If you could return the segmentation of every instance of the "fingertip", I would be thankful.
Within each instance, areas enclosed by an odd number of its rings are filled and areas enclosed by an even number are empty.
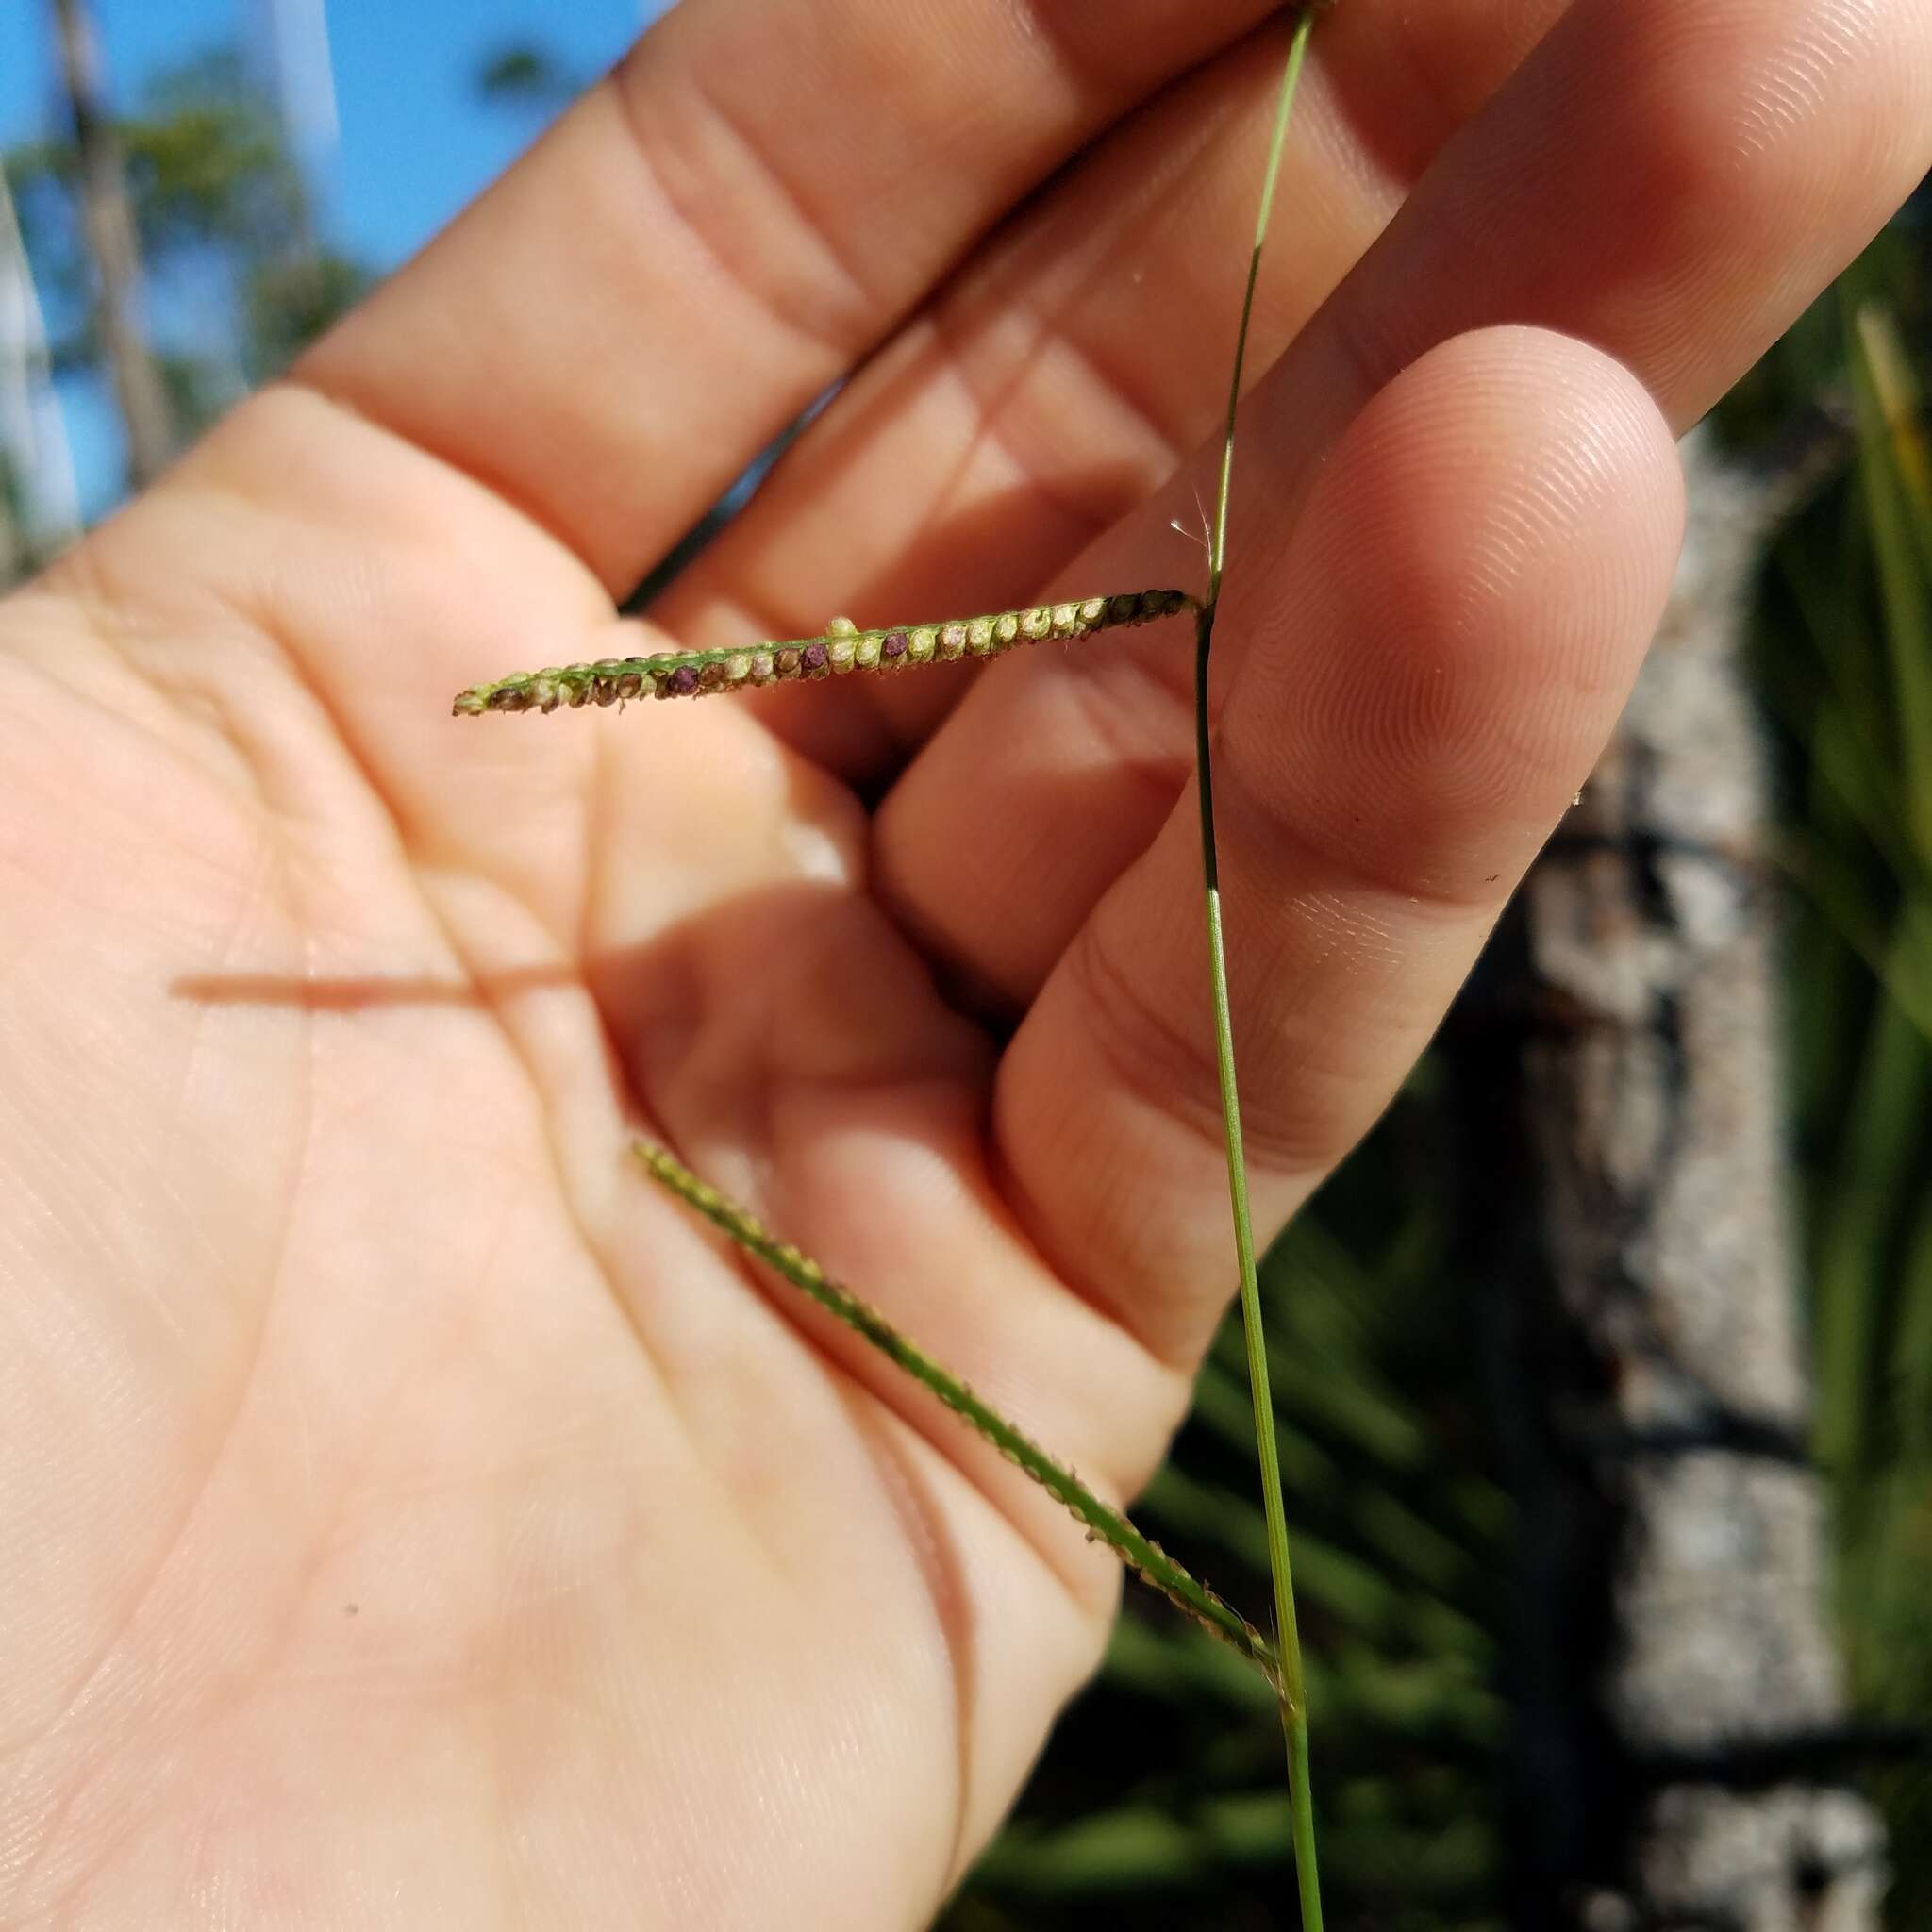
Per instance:
[[[1611,358],[1580,340],[1534,327],[1506,325],[1457,336],[1426,353],[1390,382],[1361,411],[1324,467],[1297,534],[1295,563],[1321,580],[1352,585],[1359,615],[1402,616],[1404,629],[1442,624],[1466,634],[1526,591],[1547,599],[1555,574],[1571,580],[1579,562],[1598,566],[1596,588],[1639,596],[1652,616],[1682,531],[1682,481],[1669,425],[1638,378]]]
[[[1318,826],[1374,872],[1401,851],[1424,891],[1479,897],[1498,841],[1530,850],[1587,773],[1622,706],[1666,599],[1683,526],[1683,478],[1667,423],[1636,376],[1588,342],[1533,327],[1496,327],[1451,339],[1402,372],[1364,408],[1335,448],[1275,571],[1230,577],[1230,620],[1255,636],[1223,726],[1299,825]]]

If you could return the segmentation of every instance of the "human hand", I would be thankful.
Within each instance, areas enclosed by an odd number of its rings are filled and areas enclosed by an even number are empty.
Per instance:
[[[1057,1707],[1097,1658],[1117,1587],[1112,1563],[915,1390],[753,1278],[641,1178],[623,1150],[641,1124],[829,1264],[1099,1488],[1129,1494],[1156,1462],[1233,1281],[1203,961],[1185,627],[1126,634],[997,666],[619,715],[454,722],[453,691],[516,666],[946,614],[1199,578],[1198,555],[1168,527],[1206,489],[1283,27],[1252,2],[816,7],[688,0],[499,187],[314,352],[0,614],[8,804],[0,824],[0,1196],[5,1202],[0,1578],[0,1923],[58,1924],[917,1926],[1009,1803]],[[1261,295],[1238,501],[1217,661],[1223,864],[1257,1212],[1272,1230],[1369,1124],[1420,1050],[1512,886],[1607,738],[1667,588],[1680,508],[1671,443],[1860,245],[1927,167],[1928,8],[1903,0],[1535,0],[1420,8],[1348,0],[1318,27]],[[641,637],[611,604],[809,397],[858,372]]]

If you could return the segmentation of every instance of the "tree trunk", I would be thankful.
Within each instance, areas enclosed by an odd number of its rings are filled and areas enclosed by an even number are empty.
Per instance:
[[[1509,1083],[1497,1091],[1495,1030],[1484,1043],[1493,1111],[1479,1145],[1503,1151],[1494,1172],[1534,1176],[1539,1199],[1527,1227],[1516,1196],[1515,1256],[1491,1271],[1496,1409],[1523,1503],[1519,1923],[1616,1932],[1865,1932],[1879,1924],[1884,1839],[1874,1813],[1834,1772],[1845,1719],[1840,1667],[1826,1625],[1827,1546],[1822,1484],[1807,1459],[1807,1380],[1781,1133],[1774,890],[1762,865],[1766,761],[1736,659],[1765,536],[1798,493],[1799,471],[1757,478],[1687,441],[1691,523],[1671,608],[1618,735],[1562,830],[1534,869],[1477,991],[1477,1006],[1504,1018]]]
[[[125,430],[130,483],[139,490],[158,475],[172,454],[174,436],[170,403],[145,339],[142,318],[140,249],[125,183],[120,140],[105,99],[96,38],[83,0],[53,0],[56,31],[79,155],[83,221],[97,282],[97,323]]]

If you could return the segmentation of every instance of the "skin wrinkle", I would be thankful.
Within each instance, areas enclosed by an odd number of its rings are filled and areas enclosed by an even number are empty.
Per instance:
[[[610,81],[623,125],[653,195],[700,254],[769,327],[793,335],[822,360],[828,379],[860,354],[893,307],[874,291],[820,216],[781,171],[774,158],[736,121],[691,63],[683,63],[682,80],[650,91],[658,104],[696,109],[704,124],[748,164],[781,218],[756,225],[761,237],[774,226],[792,233],[782,217],[790,216],[812,246],[817,262],[781,284],[773,279],[769,253],[760,241],[745,251],[732,248],[704,214],[728,208],[733,231],[744,225],[743,208],[735,186],[720,192],[715,159],[677,168],[657,145],[671,118],[649,111],[641,77],[648,69],[647,41],[623,63]],[[680,175],[704,184],[702,194],[678,186]],[[695,145],[710,150],[701,132]]]
[[[1709,101],[1730,101],[1734,77],[1723,72],[1720,59],[1661,58],[1655,43],[1717,38],[1705,17],[1631,0],[1640,14],[1620,22],[1617,34],[1595,30],[1607,57],[1632,72],[1606,76],[1598,62],[1572,58],[1572,44],[1606,13],[1603,8],[1579,7],[1572,18],[1577,32],[1559,35],[1557,72],[1565,91],[1615,98],[1625,120],[1626,175],[1620,195],[1623,205],[1669,209],[1674,228],[1705,233],[1732,246],[1740,223],[1723,170],[1713,168]],[[1515,110],[1481,167],[1464,169],[1445,223],[1427,184],[1395,225],[1403,232],[1437,217],[1430,278],[1442,279],[1453,257],[1466,288],[1511,288],[1520,278],[1516,264],[1521,243],[1507,218],[1519,180],[1569,170],[1567,122],[1560,94]],[[1378,268],[1374,254],[1356,310],[1399,317],[1412,312]],[[1374,388],[1405,355],[1377,354],[1367,370]],[[1672,289],[1653,305],[1676,316],[1679,330],[1694,329]],[[1702,281],[1701,249],[1683,249],[1682,282]],[[1625,251],[1652,248],[1655,237],[1630,230],[1618,237]],[[1644,345],[1625,341],[1608,344],[1625,357]],[[1358,314],[1350,316],[1353,329],[1363,325]],[[1472,242],[1483,251],[1471,260]]]
[[[1133,658],[1131,675],[1104,677],[1089,674],[1087,654],[1075,651],[1054,668],[1063,674],[1063,689],[1084,725],[1093,733],[1119,783],[1123,775],[1145,799],[1151,814],[1163,813],[1179,797],[1190,774],[1187,760],[1179,750],[1161,755],[1162,733],[1145,729],[1148,709],[1141,695],[1145,692],[1181,716],[1187,702],[1176,684],[1159,677],[1144,658]],[[924,958],[945,963],[957,953],[957,928],[918,903],[903,900],[892,886],[896,872],[889,855],[880,864],[880,892],[896,924]],[[991,1009],[983,1015],[991,1027],[1010,1029],[1023,1017],[1033,988],[1029,981],[1010,974],[1005,981],[973,981],[976,1005]],[[1052,960],[1035,962],[1041,974]],[[984,861],[976,856],[970,863],[979,870]]]
[[[231,607],[253,634],[272,645],[284,675],[311,700],[330,740],[363,780],[363,795],[375,802],[386,798],[375,774],[348,732],[346,719],[319,681],[310,675],[308,656],[278,632],[273,600],[253,613],[238,605]],[[446,921],[412,866],[405,866],[410,882],[409,909],[420,914],[452,960],[459,963],[469,986],[483,1005],[501,1009],[503,995],[494,995],[467,960],[456,927]],[[236,724],[229,732],[229,741],[249,759],[267,822],[289,824],[289,815],[270,782],[270,766],[249,750],[253,739]],[[398,819],[385,809],[380,824],[400,853],[408,854],[408,841]],[[512,1029],[500,1025],[498,1029],[519,1058],[523,1058]],[[302,977],[313,978],[315,962],[311,937]],[[310,922],[291,910],[297,925],[306,935],[311,932]],[[560,1160],[560,1151],[553,1148],[553,1156]]]
[[[195,769],[210,778],[246,791],[251,800],[258,798],[256,773],[234,741],[224,707],[196,681],[167,679],[127,630],[128,612],[108,578],[109,558],[96,546],[81,543],[61,554],[40,580],[45,591],[68,594],[86,615],[85,628],[110,666],[154,700],[154,712],[138,720],[96,692],[80,691],[47,663],[35,666],[52,685],[87,702],[93,711],[121,726],[143,730],[174,756],[185,755],[177,736],[192,739],[196,747]]]
[[[1313,39],[1310,68],[1343,77],[1343,99],[1349,122],[1362,130],[1361,147],[1391,178],[1410,185],[1457,129],[1474,119],[1575,0],[1437,0],[1428,8],[1337,7]],[[1391,92],[1389,80],[1397,74],[1407,85]]]
[[[866,1417],[855,1407],[855,1421],[895,1515],[907,1528],[929,1598],[936,1638],[945,1662],[952,1697],[956,1785],[952,1805],[953,1829],[937,1891],[964,1864],[969,1805],[973,1788],[973,1636],[970,1597],[947,1537],[944,1518],[924,1485],[904,1448],[876,1415]]]
[[[1212,1086],[1211,1042],[1192,1037],[1164,1008],[1145,995],[1140,974],[1108,953],[1106,923],[1090,924],[1068,956],[1102,1063],[1114,1088],[1142,1104],[1152,1116],[1173,1118],[1211,1152],[1224,1152],[1224,1135],[1218,1096]],[[1243,1096],[1243,1137],[1254,1167],[1292,1179],[1307,1175],[1333,1155],[1314,1143],[1304,1117],[1292,1107],[1280,1120],[1260,1095],[1254,1102]],[[1141,1342],[1172,1369],[1184,1369],[1187,1361],[1140,1337]],[[1089,1272],[1063,1257],[1067,1273],[1079,1279]]]
[[[61,1707],[25,1744],[8,1747],[8,1755],[25,1754],[60,1731],[114,1659],[115,1652],[138,1621],[202,1507],[214,1474],[227,1455],[260,1366],[261,1355],[286,1258],[297,1188],[291,1186],[279,1222],[271,1236],[265,1290],[256,1305],[257,1315],[246,1335],[244,1351],[230,1380],[230,1396],[222,1421],[196,1474],[182,1486],[182,1502],[155,1546],[155,1556],[142,1579],[130,1579],[125,1610],[109,1624],[89,1660],[79,1670]],[[40,1848],[13,1878],[11,1890],[15,1898],[36,1872],[84,1785],[77,1785],[46,1823]],[[297,1179],[307,1167],[313,1146],[313,1033],[308,1029],[309,1074],[301,1086],[307,1101],[292,1169]]]
[[[285,1259],[291,1220],[285,1217],[245,1359],[234,1382],[234,1394],[195,1478],[184,1488],[184,1501],[157,1546],[157,1555],[144,1578],[131,1589],[125,1612],[109,1626],[91,1661],[78,1675],[61,1709],[19,1752],[25,1758],[62,1731],[113,1664],[125,1641],[137,1626],[205,1507],[209,1488],[230,1450],[248,1406],[249,1393],[258,1374],[274,1302]],[[45,1821],[38,1848],[13,1874],[8,1893],[16,1902],[53,1852],[68,1821],[125,1740],[118,1737],[104,1741],[90,1755],[92,1770],[75,1775]],[[139,1824],[139,1813],[101,1846],[94,1866],[84,1865],[78,1877],[51,1900],[48,1909],[54,1912],[83,1889],[95,1869]],[[302,1166],[312,1143],[312,1120],[303,1141]],[[312,1095],[312,1077],[304,1090]]]
[[[941,308],[926,319],[930,337],[938,348],[933,374],[935,380],[947,383],[965,398],[972,427],[959,443],[958,458],[931,493],[932,509],[923,522],[930,527],[968,477],[978,456],[989,450],[1005,461],[1013,475],[1053,513],[1074,522],[1076,545],[1090,540],[1096,526],[1091,507],[1055,486],[1011,437],[1004,420],[1008,402],[1020,391],[1050,346],[1044,326],[1036,333],[1012,371],[990,383],[981,383],[973,371],[973,358],[959,340],[949,334],[949,320]],[[885,691],[867,685],[862,693],[875,715],[885,718],[889,708],[879,701]]]
[[[889,8],[870,5],[842,14],[840,32],[818,35],[801,59],[812,72],[831,68],[815,98],[862,98],[880,70],[914,98],[926,137],[894,182],[893,218],[866,221],[867,233],[899,238],[892,243],[892,313],[917,299],[920,286],[1057,166],[1131,101],[1090,102],[1063,85],[1042,84],[1023,54],[995,47],[990,55],[957,8],[944,15],[946,49],[971,44],[976,57],[973,87],[947,97],[924,75],[924,66],[948,56],[922,45],[910,60],[902,51],[909,38]],[[520,500],[552,505],[551,520],[575,504],[583,511],[580,538],[613,588],[626,588],[677,530],[657,530],[649,515],[620,515],[623,485],[585,503],[586,478],[611,467],[614,454],[594,422],[586,426],[594,451],[572,467],[558,451],[527,440],[503,457],[520,471],[509,482]],[[671,489],[681,491],[708,475],[688,514],[695,514],[777,425],[746,425],[744,409],[728,404],[700,411],[682,406],[657,414]],[[692,52],[701,30],[673,14],[654,29],[637,64],[638,75],[676,75],[682,62],[711,59],[711,91],[720,96],[740,94],[751,24],[763,18],[752,8],[719,7],[710,15],[715,53]],[[1163,77],[1162,55],[1199,58],[1238,31],[1212,11],[1175,24],[1157,15],[1161,35],[1114,36],[1108,53],[1132,56],[1140,79],[1129,94],[1150,92]],[[464,223],[450,246],[438,248],[375,299],[374,314],[403,325],[408,336],[441,336],[441,325],[413,293],[433,281],[432,267],[448,270],[474,260],[475,224]],[[850,175],[882,151],[879,138],[857,131],[867,123],[846,119],[785,175],[798,176],[808,161],[833,179],[844,203],[873,210],[876,203],[854,201]],[[509,204],[556,174],[558,187],[599,156],[589,121],[581,117],[541,146],[503,199]],[[464,422],[440,389],[424,395],[395,394],[382,412],[416,428],[418,441],[452,453],[477,425]],[[593,302],[572,338],[598,337],[586,353],[617,353],[633,342],[635,335]],[[702,344],[673,330],[667,380],[685,375],[688,394],[705,393],[706,358]],[[792,392],[798,372],[775,368],[747,386],[741,366],[728,372],[735,390],[771,403],[782,389],[791,410],[805,398]],[[368,334],[355,325],[320,353],[332,367],[351,367]],[[610,422],[651,416],[632,407],[637,381],[614,385]],[[915,185],[931,186],[930,234],[907,237],[924,204],[908,191]],[[635,278],[654,308],[668,294],[669,277],[640,273]],[[549,246],[541,266],[547,275],[561,272],[553,257],[592,254],[589,242],[580,247]],[[391,367],[375,367],[375,388],[363,384],[365,403],[394,385]],[[496,475],[499,463],[480,443],[466,467]],[[648,232],[640,232],[628,256],[650,258],[658,254]],[[600,243],[622,279],[625,252]],[[812,392],[838,370],[814,367]],[[648,101],[634,110],[650,141]],[[558,385],[539,381],[530,401],[537,403]],[[887,324],[882,316],[865,332],[868,343]],[[763,52],[771,41],[767,30],[755,44]],[[621,564],[616,560],[627,541],[635,546]],[[982,119],[985,135],[968,141]],[[649,95],[641,77],[633,91]]]
[[[1248,195],[1228,193],[1230,176],[1245,184],[1262,111],[1273,95],[1275,61],[1248,59],[1242,47],[1226,56],[1242,63],[1235,80],[1217,89],[1191,77],[1183,97],[1159,116],[1160,139],[1147,155],[1148,139],[1141,128],[1114,132],[1079,169],[1080,177],[1107,176],[1119,150],[1128,151],[1138,173],[1132,196],[1087,242],[1046,211],[1026,235],[1018,255],[1023,275],[1040,258],[1062,280],[1070,263],[1083,270],[1064,301],[1050,308],[1032,305],[1042,335],[1057,339],[1100,377],[1108,399],[1121,405],[1130,433],[1145,432],[1158,467],[1150,473],[1148,489],[1174,470],[1211,420],[1212,391],[1204,385],[1192,423],[1156,402],[1150,392],[1130,378],[1118,358],[1104,358],[1074,325],[1096,311],[1111,320],[1122,290],[1185,259],[1170,249],[1150,247],[1147,238],[1212,225],[1215,215],[1239,204],[1237,220],[1247,214]],[[1086,180],[1076,179],[1069,198],[1077,205]],[[1004,294],[996,275],[984,299]],[[1196,97],[1212,92],[1210,108],[1203,112]]]
[[[507,508],[560,554],[575,559],[566,534],[554,515],[505,476],[491,476],[465,466],[461,458],[423,433],[406,434],[359,404],[350,392],[334,385],[325,361],[306,357],[255,393],[242,408],[268,407],[280,397],[308,400],[414,457],[421,458]]]
[[[1131,39],[1121,32],[1111,10],[1095,9],[1089,0],[1002,0],[1002,5],[1022,36],[1048,49],[1056,63],[1070,70],[1080,83],[1118,115],[1128,101],[1145,100],[1145,87],[1130,90],[1139,71],[1133,61],[1118,58]],[[1239,23],[1263,21],[1275,9],[1271,3],[1228,8],[1233,17],[1222,36],[1222,46],[1246,31]]]
[[[1181,454],[1150,397],[1141,392],[1119,364],[1060,325],[1072,315],[1083,291],[1077,291],[1059,312],[1041,315],[1039,331],[1024,360],[991,394],[984,393],[972,375],[969,358],[959,355],[955,365],[961,384],[969,395],[982,432],[1008,459],[1026,488],[1049,503],[1074,533],[1065,554],[1074,556],[1138,500],[1116,486],[1101,498],[1086,486],[1084,494],[1070,490],[1054,475],[1059,450],[1031,451],[1008,420],[1009,404],[1038,369],[1058,362],[1098,394],[1114,414],[1110,431],[1137,446],[1123,465],[1151,481],[1173,471]],[[942,344],[947,341],[943,310],[935,314],[935,329]]]

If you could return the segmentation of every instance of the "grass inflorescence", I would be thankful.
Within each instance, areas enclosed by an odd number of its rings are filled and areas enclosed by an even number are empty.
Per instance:
[[[1278,1691],[1278,1669],[1272,1648],[1254,1625],[1027,1437],[981,1401],[963,1381],[947,1371],[854,1291],[827,1276],[823,1268],[794,1246],[774,1237],[747,1210],[695,1175],[664,1148],[640,1140],[633,1149],[651,1176],[723,1231],[739,1247],[757,1257],[906,1371],[1045,1491],[1087,1528],[1090,1538],[1106,1542],[1138,1576],[1257,1667]]]
[[[1194,608],[1194,600],[1178,590],[1158,589],[1049,604],[918,625],[860,629],[848,619],[834,618],[824,632],[808,638],[586,662],[521,673],[469,688],[456,696],[452,711],[458,716],[601,706],[647,697],[701,696],[780,683],[818,680],[860,672],[897,672],[928,664],[989,658],[1023,645],[1081,639],[1099,632],[1144,624]]]

